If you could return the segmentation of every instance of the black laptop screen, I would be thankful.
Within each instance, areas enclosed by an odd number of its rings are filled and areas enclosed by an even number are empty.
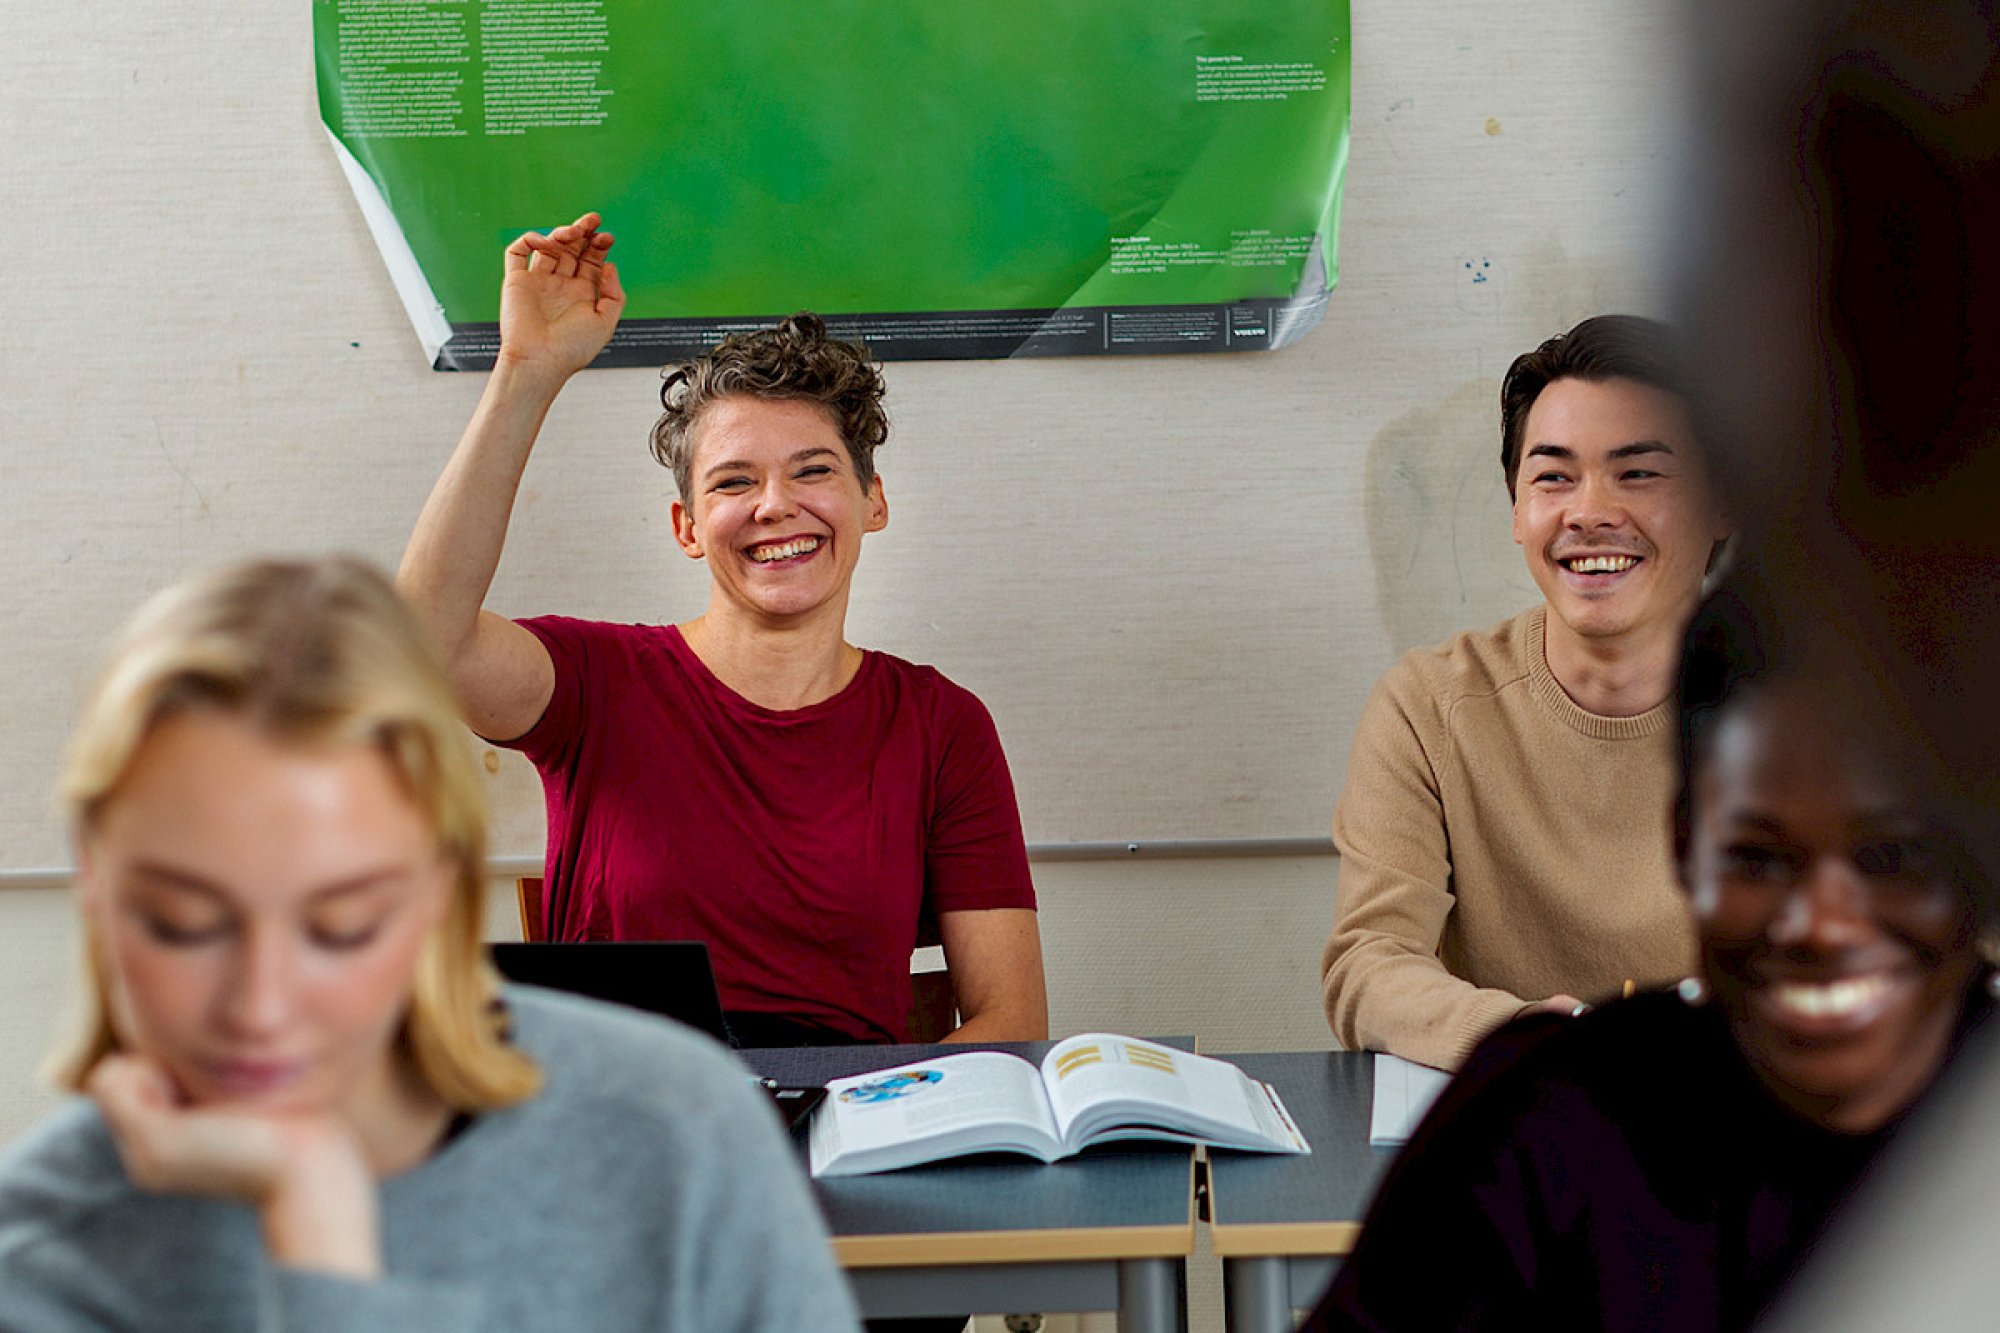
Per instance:
[[[670,1017],[727,1042],[729,1037],[705,943],[689,941],[662,942],[600,942],[500,943],[489,946],[494,963],[502,975],[513,981],[569,992]]]

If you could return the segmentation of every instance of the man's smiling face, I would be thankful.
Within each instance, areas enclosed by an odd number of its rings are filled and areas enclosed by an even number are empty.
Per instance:
[[[1728,531],[1714,501],[1685,404],[1675,394],[1634,380],[1561,378],[1547,385],[1526,416],[1513,507],[1513,534],[1549,607],[1551,631],[1599,642],[1652,632],[1676,633],[1694,604],[1713,547]]]

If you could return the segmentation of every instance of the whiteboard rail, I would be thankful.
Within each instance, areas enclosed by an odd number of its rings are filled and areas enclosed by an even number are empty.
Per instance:
[[[1144,840],[1074,843],[1030,844],[1027,850],[1030,862],[1059,862],[1279,857],[1333,855],[1335,850],[1329,837],[1295,838]],[[66,888],[74,877],[70,867],[46,868],[0,869],[0,891]],[[488,874],[494,878],[537,874],[544,868],[542,858],[533,854],[489,857]]]

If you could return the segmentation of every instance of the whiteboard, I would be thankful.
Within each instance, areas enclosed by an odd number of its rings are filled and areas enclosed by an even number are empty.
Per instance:
[[[1294,349],[1260,356],[891,365],[892,438],[880,457],[892,521],[864,550],[849,625],[854,641],[936,665],[986,699],[1007,746],[1031,843],[1323,836],[1356,716],[1373,680],[1401,650],[1510,615],[1536,596],[1509,538],[1498,456],[1497,380],[1514,354],[1592,312],[1661,310],[1660,248],[1671,239],[1678,5],[1669,0],[1526,0],[1514,5],[1356,3],[1353,139],[1338,284],[1325,324]],[[477,396],[480,379],[429,371],[316,119],[308,6],[136,0],[102,23],[57,6],[17,6],[0,59],[6,318],[0,321],[1,675],[10,699],[0,727],[0,871],[59,866],[70,858],[50,794],[72,712],[104,638],[142,596],[196,567],[255,552],[350,549],[390,565]],[[637,369],[581,375],[557,407],[529,473],[493,598],[496,609],[648,620],[687,618],[704,606],[706,577],[674,548],[665,515],[671,482],[646,453],[658,376]],[[492,757],[498,854],[538,854],[543,816],[535,775],[512,755]]]

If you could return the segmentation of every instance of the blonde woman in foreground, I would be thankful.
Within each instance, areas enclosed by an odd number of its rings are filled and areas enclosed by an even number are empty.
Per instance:
[[[75,838],[88,970],[87,1023],[55,1068],[79,1098],[0,1153],[0,1329],[776,1329],[853,1327],[852,1307],[793,1156],[773,1116],[723,1049],[675,1026],[542,991],[498,988],[478,938],[486,832],[480,792],[449,687],[421,631],[379,575],[354,560],[244,564],[156,596],[125,631],[82,713],[62,784]]]

